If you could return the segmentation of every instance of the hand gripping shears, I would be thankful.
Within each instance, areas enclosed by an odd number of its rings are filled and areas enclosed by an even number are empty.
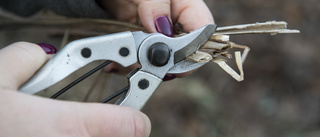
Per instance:
[[[110,60],[118,63],[125,67],[126,67],[139,62],[142,68],[134,70],[128,74],[129,83],[128,90],[116,104],[124,106],[128,106],[140,110],[145,104],[160,84],[167,73],[183,73],[197,68],[203,65],[205,63],[196,63],[185,61],[184,59],[193,53],[208,41],[215,31],[217,26],[213,24],[208,24],[201,28],[179,37],[171,38],[159,33],[153,33],[149,34],[140,31],[136,32],[123,32],[76,40],[68,44],[51,59],[29,80],[18,90],[30,94],[38,92],[47,88],[60,81],[75,71],[88,64],[93,61],[100,60]]]

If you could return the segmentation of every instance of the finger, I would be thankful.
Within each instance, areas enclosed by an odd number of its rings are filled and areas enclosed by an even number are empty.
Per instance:
[[[137,7],[132,1],[124,0],[97,0],[98,4],[103,8],[106,10],[110,11],[115,17],[117,19],[121,21],[129,22],[132,23],[136,23],[137,19]]]
[[[214,20],[212,15],[210,11],[206,5],[202,0],[173,0],[171,1],[172,11],[171,11],[173,22],[182,24],[184,31],[189,32],[202,27],[207,24],[214,24]],[[190,74],[196,70],[193,70],[188,72],[174,75],[179,78],[184,77]]]
[[[164,34],[168,36],[173,36],[172,22],[171,19],[171,6],[170,8],[171,3],[170,0],[134,0],[135,4],[139,5],[138,6],[138,10],[139,16],[143,26],[150,32],[159,32]]]
[[[0,50],[0,75],[1,73],[0,82],[0,87],[4,88],[15,89],[16,89],[33,75],[49,58],[49,55],[38,45],[26,42],[18,42],[10,45]],[[51,51],[46,50],[49,54]],[[45,48],[43,49],[49,49],[47,48],[43,47]]]
[[[188,32],[199,28],[202,27],[207,24],[214,24],[214,20],[212,15],[209,9],[206,5],[202,0],[173,0],[171,1],[172,11],[172,16],[173,22],[182,24],[184,29],[184,31]]]
[[[112,63],[102,69],[106,72],[111,73],[123,74],[121,75],[127,74],[133,70],[137,68],[141,68],[141,65],[137,63],[134,64],[127,67],[123,67],[123,66],[115,62],[112,62]]]
[[[87,129],[90,136],[98,136],[127,137],[131,136],[138,137],[148,137],[151,131],[151,124],[149,119],[146,115],[139,111],[126,107],[104,104],[86,104],[81,106],[83,112],[79,113],[78,120],[83,120],[85,125],[84,125]]]
[[[35,96],[31,96],[20,92],[4,92],[1,97],[0,102],[0,109],[7,113],[0,113],[0,116],[6,118],[1,121],[0,126],[2,130],[4,128],[3,132],[0,132],[0,136],[4,135],[9,136],[36,136],[69,137],[73,136],[108,137],[145,137],[149,136],[151,129],[151,124],[149,118],[141,112],[127,107],[117,106],[108,104],[88,103],[83,103],[67,101],[60,101],[47,99]],[[15,132],[20,131],[22,132]]]

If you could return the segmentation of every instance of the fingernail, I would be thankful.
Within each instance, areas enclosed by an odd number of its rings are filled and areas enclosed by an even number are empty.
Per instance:
[[[167,36],[172,37],[174,36],[173,28],[171,23],[167,16],[159,16],[161,17],[157,17],[154,22],[155,24],[155,25],[157,32],[161,33]]]
[[[177,76],[173,74],[168,74],[170,75],[167,75],[161,80],[165,81],[169,81],[175,79]]]
[[[58,51],[57,50],[53,45],[46,43],[40,43],[36,44],[38,45],[48,54],[54,54]]]

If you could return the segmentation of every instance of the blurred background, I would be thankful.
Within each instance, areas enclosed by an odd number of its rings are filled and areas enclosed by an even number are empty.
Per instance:
[[[148,115],[152,123],[152,137],[259,137],[320,137],[320,131],[320,56],[319,51],[320,33],[320,1],[313,0],[210,0],[205,0],[213,15],[218,26],[225,26],[270,21],[288,21],[288,28],[301,30],[301,34],[278,34],[274,36],[267,34],[254,34],[231,36],[231,41],[240,44],[249,46],[251,49],[244,65],[245,80],[239,83],[235,80],[214,63],[208,63],[190,76],[163,83],[148,102],[142,111]],[[5,46],[13,42],[22,40],[36,43],[43,42],[51,43],[59,47],[64,36],[69,33],[68,41],[79,38],[95,35],[101,35],[101,32],[89,31],[97,25],[87,25],[91,22],[83,22],[76,25],[46,24],[18,23],[9,23],[2,20],[0,27],[0,46]],[[75,87],[73,91],[61,97],[61,99],[76,100],[83,100],[83,96],[87,96],[86,101],[94,100],[99,94],[93,95],[81,92],[77,89],[86,90],[91,87],[115,91],[126,85],[126,77],[114,74],[99,73],[85,81],[82,85]],[[111,32],[141,29],[132,27],[127,28],[120,24],[115,25],[111,22],[104,22],[108,25],[100,25]],[[38,94],[45,96],[53,95],[50,91]],[[96,77],[104,75],[101,80]],[[100,82],[99,86],[92,84]],[[74,73],[75,77],[79,75]]]

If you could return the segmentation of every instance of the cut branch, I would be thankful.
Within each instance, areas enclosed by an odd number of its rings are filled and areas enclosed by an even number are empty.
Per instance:
[[[217,29],[214,35],[224,35],[241,34],[245,34],[266,33],[274,34],[281,33],[300,33],[300,31],[298,30],[291,30],[287,29],[287,23],[282,21],[279,22],[275,21],[270,21],[268,22],[263,23],[259,23],[240,25],[236,25],[232,26],[222,27],[217,28]]]

